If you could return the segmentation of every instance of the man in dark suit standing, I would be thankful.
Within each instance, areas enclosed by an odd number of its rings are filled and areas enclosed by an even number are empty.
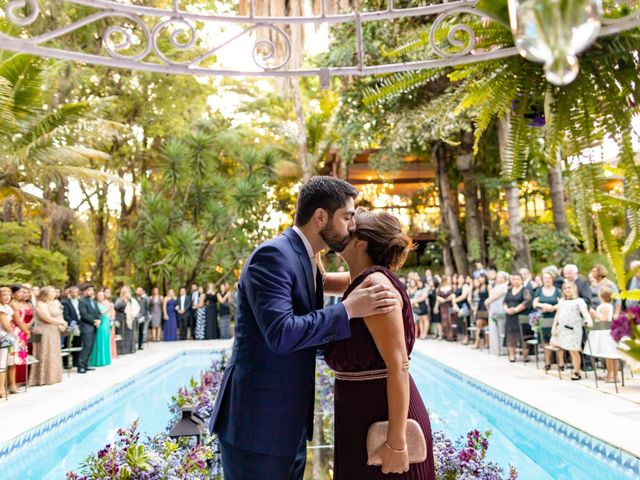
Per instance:
[[[191,297],[187,295],[187,291],[185,287],[180,287],[180,294],[177,300],[177,318],[179,337],[180,340],[187,340],[187,331],[190,323],[191,313]]]
[[[139,313],[137,317],[138,327],[138,350],[143,350],[143,344],[146,336],[146,332],[150,316],[149,309],[149,299],[146,293],[144,288],[140,287],[136,287],[136,299],[140,307]]]
[[[68,291],[68,297],[62,301],[63,311],[63,317],[71,329],[79,325],[80,320],[79,301],[80,292],[78,286],[71,286]],[[79,351],[73,351],[71,357],[64,357],[63,362],[68,369],[78,366]],[[82,343],[80,334],[73,337],[71,347],[81,347]],[[68,336],[64,337],[64,348],[69,347],[68,342],[70,337]]]
[[[195,283],[191,285],[191,298],[190,296],[191,303],[191,307],[189,311],[190,315],[189,322],[189,337],[191,340],[195,340],[195,332],[197,320],[197,305],[199,304],[200,298],[199,289],[198,285]]]
[[[95,333],[97,328],[101,322],[101,314],[97,304],[94,298],[94,290],[92,285],[85,284],[81,287],[82,297],[79,301],[80,325],[82,348],[78,360],[78,373],[83,374],[96,368],[89,367],[89,361],[95,338]]]
[[[306,441],[312,436],[315,382],[315,366],[317,346],[350,337],[349,319],[387,312],[398,302],[396,295],[382,286],[371,287],[366,281],[343,302],[323,309],[323,277],[315,261],[315,254],[328,247],[339,252],[346,246],[355,227],[354,215],[357,190],[346,182],[332,177],[314,177],[302,187],[298,201],[295,224],[280,236],[264,243],[255,250],[246,263],[239,280],[235,340],[233,350],[210,421],[210,429],[217,434],[220,441],[225,480],[302,480],[306,460]]]

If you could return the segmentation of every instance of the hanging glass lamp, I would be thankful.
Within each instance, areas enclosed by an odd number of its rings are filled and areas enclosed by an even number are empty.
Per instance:
[[[579,69],[577,55],[589,47],[596,39],[600,30],[602,13],[602,0],[508,0],[510,23],[515,40],[515,45],[521,55],[526,59],[544,64],[545,75],[548,81],[555,85],[561,86],[571,83],[577,76]]]

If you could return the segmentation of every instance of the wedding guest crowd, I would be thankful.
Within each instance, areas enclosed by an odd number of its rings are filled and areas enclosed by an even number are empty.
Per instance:
[[[572,367],[571,380],[582,379],[582,357],[590,369],[601,358],[606,382],[615,382],[620,368],[618,351],[609,330],[613,318],[621,313],[622,302],[613,298],[619,289],[608,277],[608,270],[603,264],[597,264],[583,275],[575,264],[568,264],[561,267],[550,265],[534,276],[525,268],[509,273],[488,267],[477,261],[471,275],[437,275],[427,268],[422,275],[415,270],[400,278],[412,302],[417,337],[421,339],[431,337],[447,341],[458,341],[475,349],[488,348],[489,353],[506,356],[511,363],[519,359],[528,363],[534,347],[526,341],[536,339],[539,343],[539,352],[544,352],[545,370],[549,370],[554,359],[562,371],[569,363]],[[640,289],[640,270],[628,283],[627,288]],[[631,270],[640,268],[640,261],[631,265]],[[627,301],[627,308],[638,303]],[[597,321],[598,329],[590,330]]]
[[[0,288],[0,397],[19,392],[18,384],[29,381],[29,385],[46,385],[61,382],[63,369],[74,369],[81,375],[110,364],[115,358],[142,350],[147,342],[190,340],[225,339],[232,337],[231,318],[237,292],[237,283],[232,290],[227,281],[218,284],[208,283],[206,287],[193,283],[190,287],[170,288],[163,295],[158,287],[153,287],[148,295],[143,287],[122,286],[114,299],[111,288],[98,288],[88,283],[71,286],[62,291],[51,286],[16,285]],[[450,342],[459,341],[473,349],[488,349],[489,353],[506,356],[513,363],[519,358],[526,363],[532,351],[526,340],[536,337],[540,342],[540,351],[544,351],[545,370],[550,370],[554,355],[560,371],[570,362],[573,380],[581,380],[582,356],[586,355],[591,366],[597,357],[604,359],[606,383],[616,381],[620,366],[616,345],[606,328],[621,311],[623,302],[614,298],[619,289],[608,277],[605,265],[597,264],[584,276],[575,265],[549,266],[534,276],[526,268],[509,273],[475,262],[471,275],[438,275],[427,269],[423,274],[413,271],[400,278],[411,300],[417,337],[423,339],[430,337]],[[628,282],[627,289],[640,289],[640,270]],[[630,269],[640,269],[640,261],[633,262]],[[635,306],[637,302],[628,300],[625,307]],[[595,321],[600,328],[589,331]]]
[[[180,295],[176,296],[174,288],[161,295],[159,287],[153,287],[149,296],[143,287],[137,287],[133,296],[131,286],[122,286],[113,300],[111,288],[97,288],[89,282],[71,286],[63,291],[51,286],[16,285],[0,287],[0,397],[21,392],[17,385],[27,382],[33,386],[54,384],[62,381],[64,369],[76,368],[80,375],[108,365],[120,355],[132,354],[143,349],[147,342],[217,339],[231,338],[231,315],[234,295],[226,281],[219,284],[209,283],[206,289],[193,283],[190,295],[184,287],[179,289]]]

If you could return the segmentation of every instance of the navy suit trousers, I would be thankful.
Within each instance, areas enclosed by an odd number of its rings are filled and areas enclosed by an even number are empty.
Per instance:
[[[303,480],[306,461],[306,430],[296,454],[292,457],[281,457],[265,455],[234,447],[219,439],[225,480]]]

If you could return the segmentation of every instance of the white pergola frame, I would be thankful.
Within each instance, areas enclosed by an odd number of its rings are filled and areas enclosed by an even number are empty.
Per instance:
[[[465,23],[456,23],[450,29],[446,41],[457,50],[453,52],[443,50],[435,40],[435,34],[442,23],[463,13],[486,18],[485,13],[475,7],[478,0],[457,0],[446,3],[410,8],[394,8],[394,0],[388,0],[388,9],[378,11],[328,14],[326,0],[322,0],[320,14],[316,16],[263,17],[254,15],[253,0],[249,3],[249,15],[243,16],[194,13],[180,9],[179,0],[173,0],[173,8],[169,10],[122,3],[110,0],[65,0],[66,2],[96,9],[96,12],[57,29],[33,36],[22,34],[14,37],[0,32],[0,48],[39,56],[125,69],[143,70],[171,74],[258,77],[290,77],[319,76],[326,86],[331,76],[357,76],[438,68],[518,55],[516,48],[502,48],[491,51],[474,51],[476,40],[473,30]],[[430,49],[435,53],[434,58],[418,61],[371,65],[365,65],[362,26],[365,22],[390,20],[408,17],[433,17],[429,34]],[[283,27],[287,25],[315,25],[353,23],[356,32],[355,49],[357,61],[353,65],[340,67],[287,68],[293,52],[291,39]],[[271,30],[270,38],[279,37],[283,57],[275,60],[276,46],[274,40],[256,40],[250,55],[257,68],[253,70],[232,70],[201,65],[209,58],[228,45],[259,29]],[[216,24],[241,24],[242,31],[226,38],[188,62],[175,61],[165,56],[157,40],[166,28],[170,34],[170,41],[175,49],[186,52],[194,48],[198,34],[196,22]],[[107,26],[102,36],[101,55],[72,50],[63,50],[46,45],[51,41],[105,18],[130,24],[128,29],[121,25]],[[6,4],[5,13],[8,21],[19,28],[29,27],[40,17],[41,10],[38,0],[11,0]],[[640,11],[618,19],[603,18],[599,36],[610,35],[640,26]],[[135,44],[135,34],[140,44],[141,52],[130,55],[120,53]],[[458,32],[464,32],[466,40],[462,41],[455,37]],[[115,39],[118,35],[125,40],[116,43]],[[181,35],[187,35],[188,41],[181,41]]]

